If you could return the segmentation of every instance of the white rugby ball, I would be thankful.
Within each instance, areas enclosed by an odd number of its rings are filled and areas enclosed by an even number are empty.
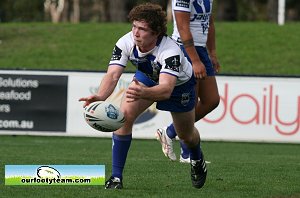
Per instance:
[[[124,114],[120,111],[119,107],[109,102],[103,101],[97,101],[92,103],[85,107],[84,112],[84,117],[87,123],[93,128],[99,131],[106,132],[111,132],[115,131],[123,126],[125,119]]]

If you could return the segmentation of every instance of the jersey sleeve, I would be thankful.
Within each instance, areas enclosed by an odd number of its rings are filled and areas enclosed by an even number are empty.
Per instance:
[[[165,73],[178,77],[179,75],[179,73],[182,69],[182,65],[181,60],[182,56],[180,52],[180,48],[172,48],[174,49],[165,50],[163,55],[161,56],[162,60],[161,59],[162,67],[160,73]]]
[[[130,41],[128,33],[127,35],[125,35],[118,40],[113,50],[111,59],[109,63],[109,65],[119,65],[125,67],[126,67],[129,58],[130,50]]]
[[[190,0],[173,0],[173,10],[176,11],[191,12],[191,4]]]

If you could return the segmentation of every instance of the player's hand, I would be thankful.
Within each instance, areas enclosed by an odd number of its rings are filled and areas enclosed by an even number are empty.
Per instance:
[[[141,98],[142,98],[143,94],[143,87],[138,80],[134,78],[132,82],[129,86],[127,90],[126,91],[126,98],[127,102],[133,102]]]
[[[91,103],[97,101],[101,101],[101,100],[98,95],[92,95],[88,97],[83,97],[78,100],[80,101],[84,101],[83,107],[85,107],[89,105]]]
[[[216,73],[219,73],[220,71],[221,66],[220,65],[216,56],[215,55],[210,57],[213,65],[213,67]]]
[[[193,67],[194,73],[196,79],[203,79],[207,76],[206,69],[203,63],[201,62],[197,63],[193,63]]]

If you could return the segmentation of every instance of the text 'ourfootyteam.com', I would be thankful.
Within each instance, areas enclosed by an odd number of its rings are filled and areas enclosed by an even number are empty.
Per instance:
[[[38,178],[34,177],[36,178],[24,179],[26,178],[21,179],[21,182],[25,184],[26,183],[31,183],[29,184],[38,183],[46,183],[50,185],[52,184],[56,184],[73,183],[89,183],[92,181],[89,179],[62,179],[52,178],[48,178],[42,179]]]

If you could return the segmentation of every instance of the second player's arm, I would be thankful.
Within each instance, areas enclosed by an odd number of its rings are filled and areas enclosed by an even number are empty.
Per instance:
[[[207,46],[209,53],[209,55],[210,57],[216,72],[219,72],[220,70],[220,65],[217,58],[216,48],[215,33],[215,28],[213,16],[211,14],[210,19],[210,23],[208,33]]]
[[[195,47],[192,34],[190,30],[190,13],[186,12],[175,11],[175,17],[177,25],[177,28],[179,32],[181,40],[186,51],[192,63],[194,72],[196,78],[201,78],[206,76],[206,72],[205,68],[198,55]]]

